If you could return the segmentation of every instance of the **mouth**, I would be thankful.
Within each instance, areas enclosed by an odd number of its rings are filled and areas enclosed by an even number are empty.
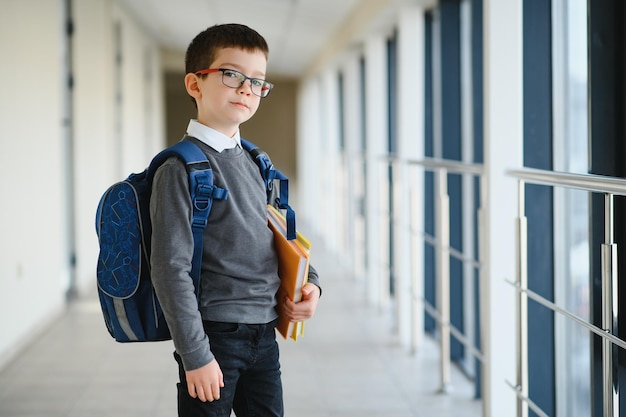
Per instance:
[[[231,104],[235,106],[243,109],[247,109],[249,108],[247,104],[243,102],[231,102]]]

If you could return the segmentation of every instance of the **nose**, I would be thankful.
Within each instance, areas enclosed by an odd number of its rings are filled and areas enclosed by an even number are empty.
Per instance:
[[[251,87],[251,80],[247,79],[245,79],[237,90],[242,94],[248,95],[252,94]]]

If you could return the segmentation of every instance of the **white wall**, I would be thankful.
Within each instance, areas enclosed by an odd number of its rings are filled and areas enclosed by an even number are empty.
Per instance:
[[[489,416],[514,415],[515,406],[515,392],[504,382],[515,383],[515,291],[505,280],[514,281],[516,272],[515,218],[517,214],[517,182],[506,174],[506,169],[522,168],[523,144],[522,39],[522,0],[485,0],[484,5],[484,150],[485,179],[481,185],[485,205],[481,227],[485,244],[481,249],[485,255],[486,266],[481,277],[482,284],[481,297],[483,301],[481,323],[486,333],[483,349],[487,362],[486,370],[483,376],[486,395],[485,404]]]
[[[321,134],[319,142],[321,159],[322,164],[319,170],[319,180],[322,188],[321,192],[324,197],[324,203],[318,206],[318,215],[324,220],[321,224],[329,249],[341,253],[344,248],[342,244],[343,238],[341,231],[342,226],[338,223],[339,219],[338,212],[343,210],[338,199],[341,188],[341,176],[339,172],[339,143],[340,137],[338,91],[339,86],[338,79],[338,70],[334,67],[329,67],[320,78],[321,97],[320,108],[322,114],[321,121]]]
[[[87,2],[75,2],[76,35],[75,40],[75,55],[76,87],[75,92],[76,194],[77,271],[78,289],[81,293],[94,291],[96,258],[98,250],[94,222],[94,216],[100,196],[111,183],[125,178],[129,173],[143,170],[151,158],[164,144],[163,86],[160,68],[160,51],[150,38],[133,21],[132,17],[111,0],[99,0]],[[116,23],[121,27],[121,69],[117,69],[115,58],[116,51],[115,28]],[[121,91],[121,100],[118,108],[116,96]]]
[[[0,212],[0,352],[0,367],[5,356],[15,351],[18,343],[62,309],[68,274],[63,247],[63,190],[61,96],[61,10],[56,2],[48,0],[3,0],[0,16],[0,52],[3,61],[0,67],[0,141],[3,150],[0,154],[0,193],[2,200]]]
[[[321,158],[321,130],[320,126],[321,116],[321,105],[320,82],[317,77],[306,81],[299,87],[297,95],[297,121],[296,125],[297,133],[297,168],[298,188],[297,199],[293,205],[298,208],[298,220],[305,223],[315,235],[321,233],[322,227],[322,220],[318,214],[322,203],[320,197],[323,192],[320,181],[318,181],[319,174],[319,167],[322,163]]]
[[[361,94],[359,61],[360,57],[360,50],[355,50],[345,54],[341,67],[344,89],[344,135],[345,147],[344,152],[346,173],[344,198],[347,200],[344,209],[348,235],[346,244],[348,248],[343,252],[350,254],[351,259],[347,260],[357,280],[364,280],[366,260],[365,255],[365,233],[364,220],[361,214],[361,202],[364,194],[363,161],[363,152],[361,140],[364,134],[361,122]]]
[[[75,163],[77,175],[75,179],[76,199],[76,235],[77,259],[76,274],[80,292],[94,291],[94,279],[97,251],[97,238],[95,234],[94,217],[99,197],[113,177],[121,175],[117,170],[118,164],[113,162],[115,153],[114,116],[113,8],[112,1],[91,1],[89,2],[74,2],[75,32],[74,44],[75,92],[74,124],[75,144]]]
[[[413,314],[412,307],[413,299],[420,299],[423,295],[424,282],[423,277],[424,263],[423,244],[412,244],[413,236],[412,230],[419,230],[424,223],[424,217],[422,200],[424,179],[423,170],[415,166],[410,168],[403,164],[401,171],[397,173],[394,196],[395,222],[394,227],[395,247],[393,262],[395,267],[397,307],[397,323],[399,339],[403,346],[410,346],[415,349],[423,332],[423,314]],[[398,101],[398,154],[404,158],[413,159],[423,159],[424,143],[424,101],[415,98],[425,96],[424,79],[424,10],[420,7],[405,7],[398,12]],[[411,189],[416,195],[411,195]]]
[[[63,311],[70,278],[69,243],[66,210],[68,187],[65,180],[70,162],[66,160],[63,120],[64,87],[62,82],[64,49],[63,0],[3,0],[0,16],[0,53],[4,60],[0,68],[0,141],[4,150],[0,154],[0,192],[3,200],[0,220],[0,369],[24,345]],[[74,134],[74,218],[76,261],[75,276],[79,293],[94,292],[97,251],[94,217],[99,198],[109,184],[124,177],[131,171],[142,170],[153,153],[163,144],[163,104],[159,49],[125,11],[119,8],[114,0],[73,1],[75,31],[73,60],[75,81],[73,130]],[[113,29],[115,20],[121,22],[124,57],[120,79],[124,98],[120,112],[121,134],[116,139],[115,79]],[[147,82],[146,74],[150,68],[153,74]]]
[[[368,301],[383,310],[389,306],[389,267],[388,250],[389,246],[388,237],[381,219],[384,211],[388,209],[386,195],[386,167],[383,163],[382,157],[386,154],[386,149],[388,125],[387,55],[386,44],[387,38],[384,34],[377,31],[369,36],[365,42],[364,48],[365,66],[365,140],[366,144],[365,159],[367,166],[365,178],[365,207],[367,236],[366,247],[366,257],[367,267],[366,276]]]

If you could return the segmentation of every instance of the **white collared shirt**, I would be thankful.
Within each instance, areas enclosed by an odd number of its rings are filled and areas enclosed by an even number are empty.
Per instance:
[[[221,153],[224,149],[231,149],[241,145],[239,128],[234,135],[230,138],[218,131],[200,123],[195,119],[191,119],[188,125],[187,134],[200,140],[208,145],[216,151]]]

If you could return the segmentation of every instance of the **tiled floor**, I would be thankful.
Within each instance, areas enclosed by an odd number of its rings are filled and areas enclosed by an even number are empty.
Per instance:
[[[296,343],[281,341],[286,417],[480,417],[482,412],[480,401],[472,398],[472,384],[453,367],[452,380],[455,389],[447,395],[437,393],[439,381],[436,345],[428,339],[415,356],[396,345],[387,318],[365,306],[360,286],[323,251],[318,251],[314,262],[323,280],[324,294],[315,317],[307,323],[305,337]],[[177,374],[170,342],[142,344],[118,344],[111,339],[105,329],[97,301],[89,299],[75,302],[61,318],[0,373],[0,417],[172,417],[176,415],[175,386]]]

